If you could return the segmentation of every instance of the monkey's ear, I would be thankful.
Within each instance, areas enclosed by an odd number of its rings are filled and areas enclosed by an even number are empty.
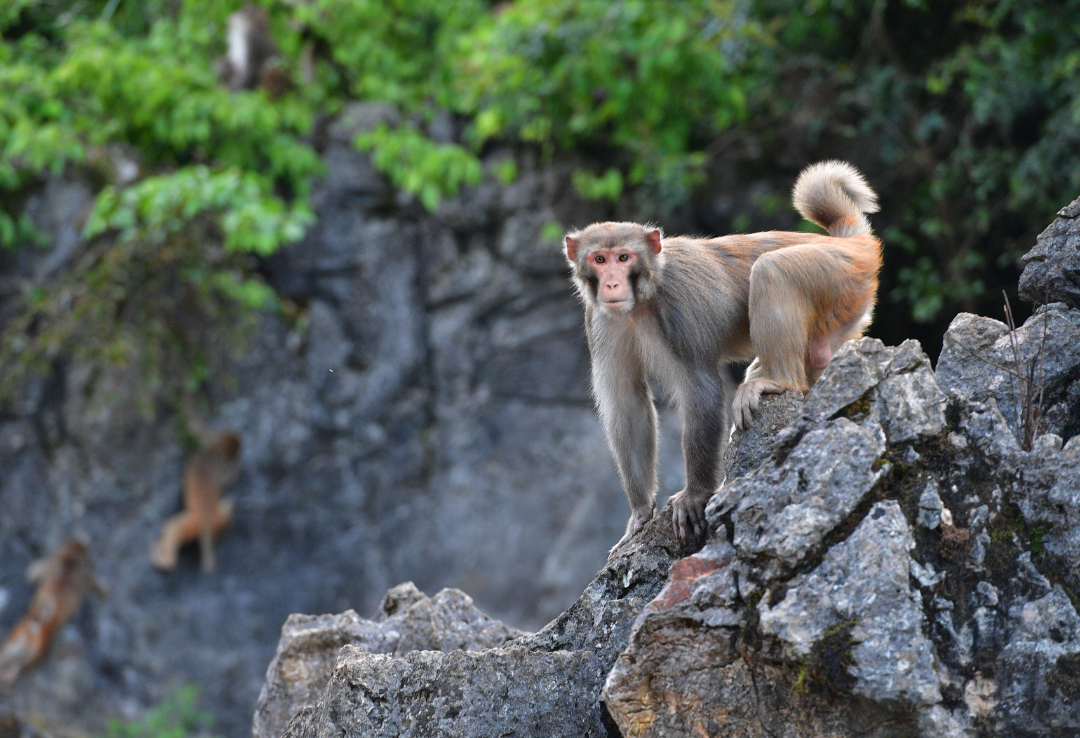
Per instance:
[[[646,233],[646,238],[651,249],[654,254],[659,254],[661,250],[661,231],[657,228]]]
[[[577,251],[579,242],[577,238],[567,235],[565,238],[565,251],[568,259],[572,261],[576,260]]]

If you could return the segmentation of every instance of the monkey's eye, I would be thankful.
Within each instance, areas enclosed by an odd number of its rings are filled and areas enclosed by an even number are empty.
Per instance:
[[[603,255],[599,255],[595,257],[595,263],[600,264],[606,263],[606,259]]]
[[[622,262],[626,262],[629,260],[629,256],[626,254],[620,254],[618,257],[618,261]]]

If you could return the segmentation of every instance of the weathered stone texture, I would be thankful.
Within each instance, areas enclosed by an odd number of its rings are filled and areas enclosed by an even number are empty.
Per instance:
[[[1058,212],[1059,218],[1049,225],[1038,237],[1035,247],[1023,257],[1025,267],[1019,282],[1019,294],[1022,299],[1041,305],[1056,302],[1063,302],[1074,308],[1080,308],[1080,218],[1080,197]]]
[[[301,707],[315,703],[327,685],[342,647],[349,646],[371,653],[401,656],[413,651],[474,651],[498,647],[523,633],[483,614],[468,596],[458,590],[446,589],[429,598],[408,581],[389,590],[375,619],[363,620],[352,610],[336,615],[291,615],[283,626],[277,651],[268,668],[254,717],[252,732],[254,738],[277,738],[283,733],[290,718]]]
[[[948,392],[941,389],[916,343],[890,348],[867,338],[844,346],[761,467],[729,481],[707,508],[714,536],[701,552],[673,564],[667,585],[635,621],[629,644],[607,677],[603,698],[624,736],[643,738],[684,735],[917,736],[924,738],[1067,735],[1080,732],[1077,704],[1077,615],[1080,525],[1075,468],[1080,443],[1045,434],[1025,452],[994,401],[981,405],[971,399],[986,389],[979,378],[950,374]],[[983,347],[1001,336],[982,337]]]

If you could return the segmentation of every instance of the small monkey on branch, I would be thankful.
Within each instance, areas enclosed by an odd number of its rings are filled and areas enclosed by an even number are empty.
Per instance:
[[[165,571],[175,569],[179,550],[186,543],[198,540],[200,549],[200,565],[205,573],[215,569],[214,542],[231,520],[234,506],[231,500],[221,498],[221,492],[239,475],[239,458],[240,440],[234,432],[226,430],[212,437],[201,433],[205,446],[193,455],[186,465],[183,484],[185,510],[167,519],[157,542],[151,552],[152,564],[159,569]]]
[[[106,589],[95,577],[88,547],[80,541],[71,538],[50,557],[35,561],[28,569],[26,578],[39,584],[26,614],[14,627],[0,648],[0,685],[11,686],[24,670],[42,657],[54,635],[81,607],[84,597],[89,591],[103,597]]]
[[[809,390],[842,343],[862,335],[871,320],[882,258],[880,245],[863,213],[877,212],[877,196],[853,166],[836,160],[811,165],[801,173],[792,192],[795,208],[807,219],[826,229],[829,235],[789,232],[766,232],[713,238],[665,237],[658,228],[631,223],[598,223],[565,236],[565,254],[571,265],[573,282],[585,309],[585,325],[592,361],[592,383],[598,409],[632,513],[619,547],[641,530],[654,513],[657,486],[657,416],[648,377],[654,377],[670,390],[681,417],[686,487],[672,498],[675,532],[684,545],[701,541],[706,531],[704,508],[719,484],[720,448],[726,428],[721,368],[726,362],[753,360],[734,396],[733,411],[736,426],[748,428],[764,393],[780,393],[787,389]]]

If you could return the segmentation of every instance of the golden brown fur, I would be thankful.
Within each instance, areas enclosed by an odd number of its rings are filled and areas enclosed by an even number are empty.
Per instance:
[[[63,544],[53,556],[34,563],[27,573],[28,579],[40,582],[26,614],[14,627],[0,648],[0,685],[10,686],[24,670],[42,657],[54,635],[79,609],[86,594],[91,591],[103,594],[104,589],[94,576],[89,550],[82,542],[72,539]]]
[[[211,440],[207,447],[194,454],[186,466],[184,478],[184,511],[173,516],[166,522],[151,554],[153,565],[162,570],[171,570],[176,566],[179,549],[186,543],[197,540],[200,544],[200,560],[203,571],[212,571],[215,566],[213,542],[230,522],[233,510],[232,500],[221,500],[221,491],[237,477],[240,442],[236,434],[225,430]]]

